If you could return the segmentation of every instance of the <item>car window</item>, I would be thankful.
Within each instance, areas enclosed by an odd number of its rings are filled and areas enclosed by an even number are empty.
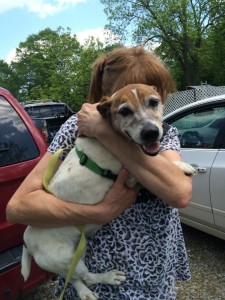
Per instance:
[[[25,109],[30,116],[33,117],[40,118],[57,117],[71,115],[71,113],[67,106],[65,105],[59,105],[55,104],[57,105],[51,105],[33,106],[25,107]]]
[[[52,117],[52,111],[50,106],[33,106],[29,107],[26,107],[25,109],[30,116],[33,117],[41,118],[48,117]]]
[[[0,96],[0,167],[9,165],[24,161],[29,160],[38,156],[39,155],[39,151],[30,133],[14,109],[4,97]]]
[[[203,148],[212,149],[216,147],[216,139],[220,130],[223,125],[224,127],[225,119],[225,107],[213,107],[215,108],[210,108],[202,110],[194,111],[179,118],[172,122],[171,124],[178,129],[181,146],[183,148]]]
[[[53,115],[58,117],[60,116],[64,116],[68,115],[69,112],[68,108],[64,105],[56,105],[52,107],[53,113]]]

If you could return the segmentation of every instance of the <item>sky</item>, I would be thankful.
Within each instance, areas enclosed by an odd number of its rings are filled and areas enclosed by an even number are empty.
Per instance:
[[[72,34],[76,34],[79,41],[81,44],[89,35],[99,37],[104,43],[103,36],[103,29],[107,22],[107,18],[104,12],[104,7],[100,2],[100,0],[0,0],[0,34],[1,38],[0,55],[0,59],[3,59],[9,63],[12,58],[16,47],[18,47],[20,42],[24,42],[30,34],[36,34],[47,27],[55,30],[60,26],[66,29],[68,27],[70,28]]]

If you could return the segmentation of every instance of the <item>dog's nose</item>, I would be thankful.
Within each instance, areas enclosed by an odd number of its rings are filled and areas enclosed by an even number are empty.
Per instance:
[[[143,128],[141,132],[141,137],[143,141],[148,142],[146,141],[150,142],[155,141],[157,140],[159,135],[159,131],[158,127],[153,124],[149,124]]]

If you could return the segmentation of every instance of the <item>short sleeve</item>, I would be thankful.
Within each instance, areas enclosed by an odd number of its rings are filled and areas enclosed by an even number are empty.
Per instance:
[[[178,130],[170,125],[166,123],[163,124],[164,128],[164,133],[163,138],[160,145],[160,151],[170,150],[174,150],[179,152],[180,154],[180,143],[178,135]]]
[[[48,152],[53,153],[57,151],[58,149],[63,148],[71,148],[74,146],[77,136],[77,117],[78,116],[74,115],[71,117],[62,125],[51,143],[48,148]]]

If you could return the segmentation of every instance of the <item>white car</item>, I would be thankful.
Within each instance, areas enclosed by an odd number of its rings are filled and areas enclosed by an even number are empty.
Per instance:
[[[193,195],[192,200],[186,208],[180,210],[181,221],[186,224],[215,236],[225,240],[225,95],[221,95],[195,102],[178,109],[171,113],[167,114],[164,118],[164,122],[171,124],[178,129],[181,146],[181,154],[184,161],[190,164],[198,169],[199,174],[193,178]]]

